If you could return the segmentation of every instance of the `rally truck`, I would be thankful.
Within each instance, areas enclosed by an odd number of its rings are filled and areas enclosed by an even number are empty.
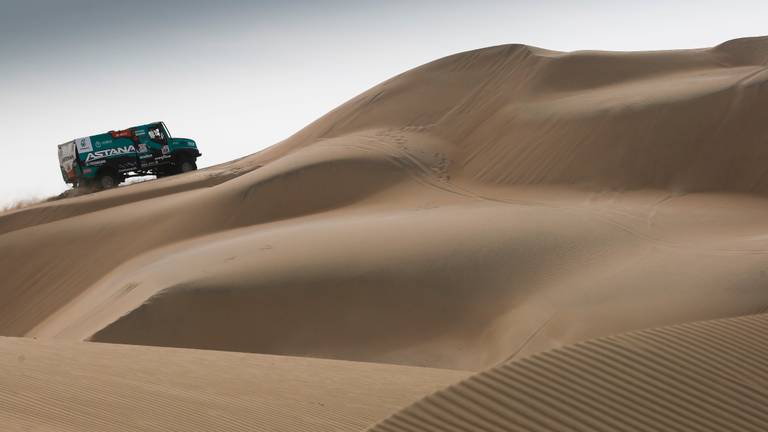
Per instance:
[[[172,138],[164,122],[157,122],[148,124],[76,139],[58,146],[58,155],[61,171],[64,181],[77,187],[88,187],[98,189],[108,189],[116,186],[129,177],[151,175],[161,177],[191,171],[197,169],[196,160],[201,155],[194,140],[183,138]]]

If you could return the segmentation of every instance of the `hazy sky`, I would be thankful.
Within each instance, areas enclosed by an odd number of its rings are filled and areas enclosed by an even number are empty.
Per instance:
[[[70,139],[164,119],[173,135],[196,139],[204,156],[197,162],[202,167],[250,154],[284,139],[318,117],[371,86],[412,67],[460,51],[507,43],[525,43],[557,50],[599,49],[614,50],[666,49],[711,46],[732,38],[767,34],[768,1],[646,0],[453,1],[449,0],[400,1],[396,0],[319,1],[173,0],[166,1],[56,0],[0,0],[0,207],[16,200],[53,195],[66,189],[57,166],[57,145]]]

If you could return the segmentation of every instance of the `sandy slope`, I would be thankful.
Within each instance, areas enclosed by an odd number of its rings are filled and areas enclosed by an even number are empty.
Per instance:
[[[34,206],[0,218],[0,259],[0,334],[259,352],[478,370],[504,361],[578,341],[634,329],[760,312],[767,307],[768,230],[768,126],[763,117],[768,108],[768,38],[736,40],[710,49],[647,53],[555,52],[515,44],[453,55],[404,73],[351,100],[287,140],[264,151],[215,170]]]
[[[83,343],[47,342],[13,338],[0,338],[0,429],[4,431],[184,431],[360,431],[422,396],[466,376],[461,372],[383,365],[220,352]]]
[[[424,399],[389,418],[370,430],[375,432],[440,431],[690,431],[768,431],[768,364],[765,360],[768,329],[768,315],[757,316],[694,323],[637,332],[591,341],[537,355],[483,372]]]
[[[645,217],[657,199],[649,195],[647,205],[623,208],[615,202],[553,209],[543,206],[478,202],[419,209],[338,212],[263,226],[259,230],[241,229],[172,246],[128,263],[88,290],[35,331],[38,336],[120,342],[166,346],[187,346],[473,369],[574,341],[636,328],[706,318],[757,312],[768,305],[765,270],[768,266],[765,239],[752,238],[768,217],[761,205],[749,212],[750,201],[686,198],[668,204],[655,215],[671,233],[647,228]],[[691,210],[698,212],[698,225],[672,230],[691,223]],[[739,212],[708,207],[730,203]]]

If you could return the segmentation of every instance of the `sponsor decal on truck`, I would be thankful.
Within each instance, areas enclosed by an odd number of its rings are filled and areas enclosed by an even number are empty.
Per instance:
[[[78,152],[80,153],[84,153],[88,152],[93,151],[93,148],[90,137],[82,137],[84,138],[79,138],[75,140]]]
[[[131,153],[137,153],[136,149],[133,144],[128,146],[118,147],[117,148],[101,150],[92,152],[88,154],[86,160],[86,164],[96,159],[100,159],[108,157]]]

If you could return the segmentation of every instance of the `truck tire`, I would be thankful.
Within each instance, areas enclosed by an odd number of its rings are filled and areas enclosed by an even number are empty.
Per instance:
[[[118,186],[121,181],[120,176],[115,171],[111,169],[107,169],[99,172],[96,183],[96,187],[99,189],[110,189]]]
[[[178,173],[182,174],[188,172],[192,171],[197,170],[197,167],[194,159],[187,157],[183,157],[179,162],[177,167]]]

